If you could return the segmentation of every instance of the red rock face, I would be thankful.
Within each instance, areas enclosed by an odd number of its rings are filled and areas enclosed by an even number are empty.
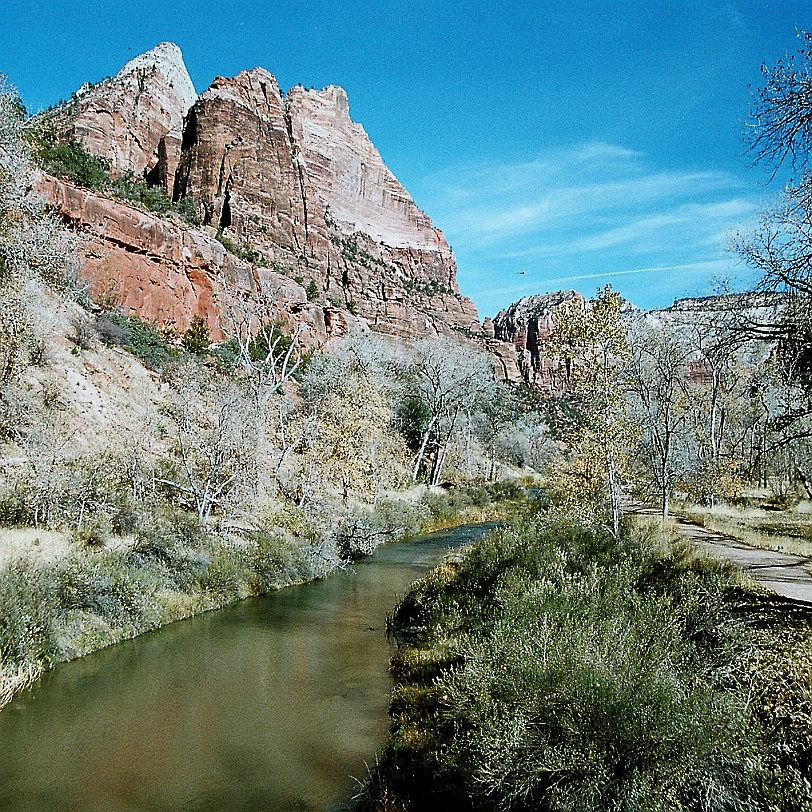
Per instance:
[[[298,269],[305,249],[308,216],[301,175],[294,162],[285,116],[284,106],[276,80],[264,70],[258,68],[229,79],[218,77],[192,108],[185,126],[180,163],[175,182],[175,197],[195,196],[201,204],[204,224],[213,226],[240,244],[275,249],[289,267]]]
[[[306,327],[301,339],[307,348],[319,347],[364,322],[354,316],[308,302],[304,289],[292,280],[271,270],[258,268],[233,256],[219,242],[203,231],[188,228],[43,174],[37,178],[35,190],[46,202],[59,208],[64,218],[76,228],[80,237],[79,254],[81,275],[97,301],[112,300],[126,313],[134,313],[143,319],[181,332],[187,329],[195,313],[205,318],[216,341],[227,331],[227,307],[237,296],[258,299],[260,294],[274,303],[276,310],[293,330],[299,324]]]
[[[171,190],[175,199],[194,198],[209,234],[205,248],[200,248],[201,231],[182,234],[185,229],[96,196],[77,206],[67,193],[57,194],[66,217],[76,221],[99,244],[84,258],[85,274],[100,284],[107,278],[118,280],[129,306],[149,318],[187,324],[193,310],[211,312],[215,293],[204,293],[208,285],[222,288],[238,260],[212,238],[216,231],[242,256],[271,266],[280,278],[308,284],[323,313],[345,312],[363,317],[374,331],[406,338],[445,333],[482,334],[474,304],[458,292],[454,255],[443,237],[388,169],[361,126],[351,121],[345,92],[333,86],[317,92],[295,87],[284,101],[273,76],[259,67],[232,78],[219,78],[194,102],[180,129],[179,120],[187,106],[187,76],[177,47],[165,44],[128,64],[118,77],[85,93],[72,107],[57,114],[64,133],[82,139],[91,151],[110,157],[118,171],[131,171]],[[205,278],[189,281],[195,264],[179,263],[174,253],[177,242],[196,245],[189,249],[195,257],[219,252],[220,259],[205,260]],[[238,265],[242,274],[257,273],[249,262]],[[106,207],[103,225],[93,208]],[[172,86],[183,89],[170,100]]]

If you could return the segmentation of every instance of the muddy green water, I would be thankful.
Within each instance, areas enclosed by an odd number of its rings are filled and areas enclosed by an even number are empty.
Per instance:
[[[482,526],[462,528],[379,549],[373,557],[316,583],[294,587],[185,621],[57,668],[0,713],[0,810],[73,810],[109,812],[120,810],[338,810],[347,808],[359,779],[364,777],[386,735],[390,684],[386,667],[391,651],[385,635],[385,618],[409,584],[442,559],[448,550],[482,535]]]

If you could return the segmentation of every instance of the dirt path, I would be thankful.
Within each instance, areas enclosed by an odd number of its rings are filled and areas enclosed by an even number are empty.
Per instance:
[[[742,569],[760,585],[782,596],[801,603],[812,605],[812,559],[752,547],[730,537],[707,529],[696,523],[675,517],[676,528],[680,534],[692,541],[702,550],[719,559],[729,561]],[[631,506],[632,512],[643,515],[659,516],[658,510],[640,505]]]

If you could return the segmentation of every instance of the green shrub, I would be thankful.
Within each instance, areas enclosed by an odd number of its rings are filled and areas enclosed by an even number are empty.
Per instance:
[[[200,204],[196,197],[192,196],[188,196],[178,201],[174,204],[174,209],[181,218],[190,226],[200,226],[202,221],[200,215]]]
[[[337,554],[344,560],[350,561],[372,554],[380,544],[396,541],[418,532],[426,514],[425,506],[402,500],[381,498],[371,507],[361,506],[345,510],[338,520],[335,527],[335,541]]]
[[[80,529],[74,530],[71,537],[73,542],[82,548],[90,550],[102,548],[105,544],[108,533],[102,522],[95,521],[86,521]]]
[[[97,191],[105,191],[111,183],[109,162],[88,152],[82,143],[74,141],[51,143],[43,139],[39,144],[36,154],[39,163],[46,172],[71,181],[81,186]]]
[[[0,494],[0,525],[9,527],[20,526],[31,524],[33,519],[31,507],[23,491],[16,488]]]
[[[162,187],[148,185],[145,180],[137,178],[131,173],[115,178],[111,176],[110,162],[89,152],[82,142],[76,140],[57,141],[52,133],[40,132],[35,138],[35,157],[44,171],[92,190],[110,195],[123,202],[163,217],[175,213],[191,226],[200,226],[199,203],[195,197],[191,196],[174,203]]]
[[[204,318],[196,313],[192,318],[190,325],[183,335],[182,340],[183,347],[190,353],[197,355],[206,355],[211,344],[209,327]]]
[[[222,373],[229,373],[233,371],[236,365],[241,352],[238,341],[234,337],[211,345],[210,344],[209,353],[215,360],[218,368]]]
[[[223,234],[222,231],[217,231],[216,238],[224,247],[228,252],[245,261],[261,267],[269,267],[269,262],[266,256],[246,243],[238,244]]]
[[[663,549],[657,539],[626,530],[618,540],[604,529],[569,526],[536,518],[493,533],[455,562],[448,562],[421,580],[398,606],[391,621],[400,645],[391,667],[399,685],[393,698],[394,731],[362,808],[383,808],[381,797],[405,799],[413,808],[591,810],[752,810],[765,807],[760,787],[761,732],[748,713],[747,683],[740,670],[748,640],[725,597],[732,583],[724,568],[690,558],[681,550]]]
[[[318,286],[314,280],[309,280],[305,289],[305,291],[308,301],[313,302],[317,300],[320,296],[321,292]]]
[[[97,318],[96,325],[100,336],[109,344],[119,345],[143,361],[147,367],[158,370],[168,363],[177,360],[180,356],[177,348],[169,344],[155,326],[143,321],[136,316],[127,316],[114,312],[104,312]]]
[[[175,209],[171,200],[162,187],[150,187],[143,181],[137,180],[131,173],[110,182],[108,190],[113,196],[122,201],[164,217]]]
[[[0,606],[4,607],[0,615],[0,660],[11,665],[40,662],[51,662],[55,653],[54,634],[55,602],[48,578],[31,562],[19,560],[0,571]]]

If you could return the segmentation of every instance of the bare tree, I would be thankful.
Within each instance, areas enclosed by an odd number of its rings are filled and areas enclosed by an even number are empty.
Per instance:
[[[777,168],[788,158],[794,166],[805,168],[808,162],[812,140],[812,35],[806,32],[798,32],[803,46],[794,54],[772,66],[762,65],[761,70],[764,84],[756,90],[750,114],[749,131],[750,149],[756,162],[772,164]]]
[[[416,482],[425,463],[428,458],[427,477],[430,484],[438,484],[441,480],[451,443],[466,411],[474,409],[491,398],[496,385],[491,359],[472,347],[461,345],[444,338],[418,340],[414,346],[415,356],[408,373],[408,384],[401,410],[402,419],[408,423],[407,430],[415,440],[416,450],[412,471],[412,480]]]
[[[174,425],[175,431],[172,451],[175,462],[174,470],[159,480],[174,492],[181,503],[193,508],[201,521],[208,519],[215,510],[222,512],[238,507],[245,498],[256,491],[258,476],[258,454],[260,449],[256,421],[256,411],[251,408],[239,386],[233,381],[208,378],[204,372],[189,367],[174,371],[174,394],[166,408],[166,413]]]
[[[303,360],[303,351],[300,338],[306,327],[300,323],[290,332],[285,330],[281,320],[282,309],[277,300],[280,291],[260,291],[235,293],[222,302],[221,328],[236,350],[235,364],[242,370],[257,407],[262,409],[272,396],[282,390],[286,382],[292,379]]]
[[[690,409],[691,397],[686,379],[687,364],[692,352],[691,347],[666,325],[651,325],[641,318],[629,330],[630,361],[628,368],[628,389],[632,396],[632,413],[641,430],[640,439],[642,457],[658,491],[663,520],[668,519],[670,498],[676,484],[690,470]]]

